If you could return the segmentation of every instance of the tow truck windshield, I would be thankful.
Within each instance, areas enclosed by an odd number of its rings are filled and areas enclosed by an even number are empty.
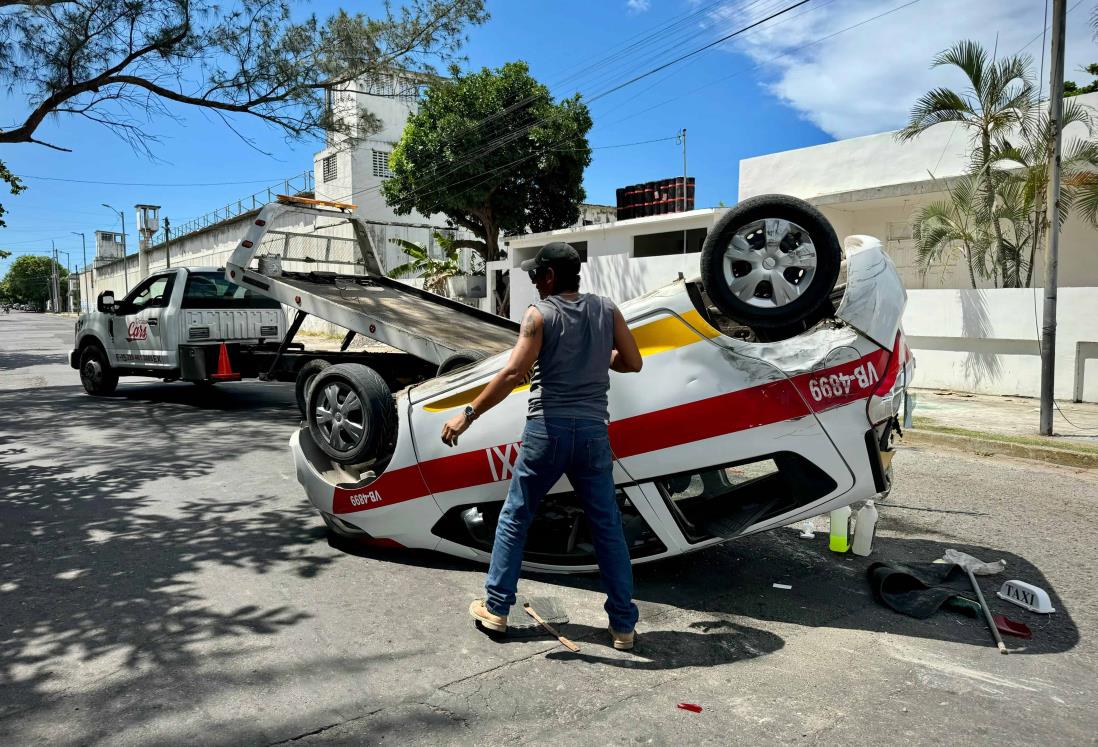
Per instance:
[[[281,304],[275,299],[267,297],[228,281],[222,272],[190,272],[188,276],[182,301],[181,308],[224,309],[271,309],[280,308]]]

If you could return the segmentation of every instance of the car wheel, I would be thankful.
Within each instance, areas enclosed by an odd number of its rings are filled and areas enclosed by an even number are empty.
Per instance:
[[[331,367],[331,363],[323,359],[315,358],[306,362],[298,372],[295,382],[295,398],[301,414],[305,417],[307,409],[307,398],[313,381],[316,375],[327,368]]]
[[[111,395],[116,389],[118,382],[118,376],[109,363],[105,352],[98,344],[90,344],[82,351],[80,359],[80,376],[82,385],[87,393],[97,396]]]
[[[451,372],[483,360],[488,357],[486,353],[475,350],[459,350],[443,360],[439,367],[436,375],[440,376]]]
[[[701,277],[707,293],[722,313],[753,328],[773,330],[795,327],[814,318],[818,320],[822,308],[829,304],[829,296],[839,276],[842,254],[838,239],[830,223],[815,207],[799,199],[783,195],[763,195],[746,200],[731,208],[718,222],[706,239],[701,256]]]
[[[395,403],[389,387],[377,372],[361,364],[339,364],[328,367],[316,375],[307,396],[307,420],[312,438],[325,454],[341,464],[358,464],[378,455],[380,449],[392,443],[397,423]]]

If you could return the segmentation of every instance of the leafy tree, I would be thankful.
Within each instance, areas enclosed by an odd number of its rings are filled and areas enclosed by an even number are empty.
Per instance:
[[[586,136],[593,122],[579,95],[554,103],[547,88],[531,77],[524,62],[510,62],[495,70],[485,69],[464,76],[454,67],[451,80],[437,80],[428,86],[418,112],[410,118],[389,162],[393,177],[382,183],[383,196],[399,215],[417,211],[425,215],[444,214],[453,223],[471,231],[477,239],[457,241],[457,246],[474,248],[485,262],[500,258],[499,235],[560,228],[576,221],[584,195],[582,174],[592,157]]]
[[[18,303],[30,303],[42,309],[51,295],[50,288],[54,263],[50,257],[26,255],[16,258],[3,280],[3,286],[10,301]],[[68,272],[62,265],[57,264],[63,294],[66,287]]]
[[[243,114],[263,120],[293,138],[330,130],[353,136],[366,134],[377,122],[367,113],[348,118],[332,116],[324,95],[368,74],[402,70],[429,73],[432,62],[453,60],[464,39],[464,28],[487,19],[482,0],[405,0],[404,7],[394,10],[387,3],[380,19],[341,11],[321,22],[313,15],[297,23],[290,20],[291,0],[243,0],[225,5],[211,0],[0,0],[0,80],[9,90],[26,94],[23,111],[7,111],[0,143],[37,143],[67,151],[67,147],[43,142],[36,133],[48,116],[81,117],[105,126],[141,151],[151,139],[144,122],[155,116],[172,116],[171,105],[182,104],[213,111],[231,128],[229,116]]]
[[[908,125],[897,133],[899,140],[905,142],[914,139],[936,124],[955,123],[969,130],[976,147],[973,156],[973,171],[982,172],[983,177],[976,183],[982,194],[984,215],[991,215],[996,200],[995,179],[991,178],[991,154],[993,138],[1020,123],[1020,110],[1024,109],[1033,96],[1033,87],[1027,76],[1029,57],[1014,55],[991,62],[981,45],[973,41],[962,41],[934,57],[931,67],[954,66],[964,74],[969,86],[960,92],[945,88],[936,88],[918,99],[912,111]],[[992,249],[996,257],[1003,238],[998,224],[992,223],[991,228],[996,244]]]
[[[25,190],[26,188],[18,178],[10,172],[4,163],[0,160],[0,181],[7,185],[12,195],[16,195]],[[0,228],[6,227],[6,222],[2,219],[6,211],[0,203]],[[1,251],[0,258],[5,256]]]
[[[1098,90],[1098,63],[1092,63],[1080,69],[1095,79],[1091,83],[1083,86],[1078,86],[1075,82],[1068,80],[1064,80],[1064,97],[1071,97],[1093,92]]]

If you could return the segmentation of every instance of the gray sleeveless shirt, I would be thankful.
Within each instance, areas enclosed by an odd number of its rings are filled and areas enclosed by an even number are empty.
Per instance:
[[[613,303],[608,299],[592,294],[579,294],[575,301],[554,295],[533,304],[542,315],[544,321],[541,347],[531,381],[528,417],[574,417],[608,422],[609,363],[613,344]]]

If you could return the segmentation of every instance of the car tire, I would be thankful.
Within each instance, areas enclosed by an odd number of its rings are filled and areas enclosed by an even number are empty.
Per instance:
[[[94,396],[106,396],[112,394],[116,389],[118,382],[118,375],[110,365],[105,352],[97,343],[91,343],[86,346],[80,355],[80,376],[82,385],[87,393]]]
[[[329,367],[317,374],[308,393],[306,417],[312,438],[325,454],[340,464],[360,464],[380,455],[380,450],[391,446],[394,440],[398,419],[394,400],[390,389],[381,376],[374,370],[359,364],[337,364]]]
[[[316,375],[333,365],[325,359],[315,358],[306,362],[298,372],[295,382],[295,397],[300,412],[305,417],[307,410],[307,398],[313,381]]]
[[[488,357],[486,353],[475,350],[468,349],[455,352],[442,361],[437,371],[437,376],[441,376],[464,367],[471,365]]]
[[[842,250],[834,230],[824,215],[806,201],[784,195],[762,195],[745,200],[729,209],[706,238],[701,256],[701,276],[706,292],[720,311],[729,317],[756,330],[794,329],[820,317],[838,278],[842,259]],[[774,235],[766,236],[769,228]]]

